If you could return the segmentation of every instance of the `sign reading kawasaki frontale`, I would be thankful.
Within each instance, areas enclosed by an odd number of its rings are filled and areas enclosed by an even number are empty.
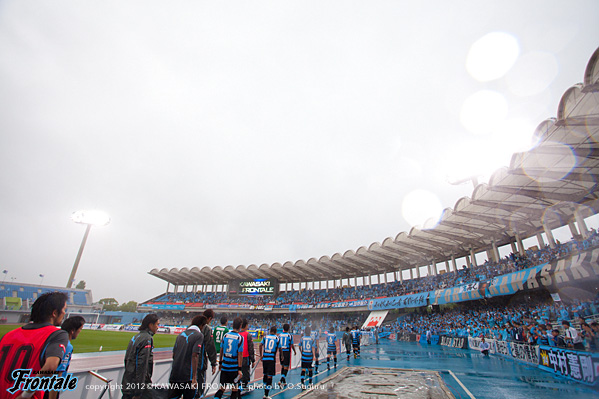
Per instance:
[[[278,280],[271,278],[267,279],[241,280],[232,280],[229,284],[229,295],[246,296],[252,296],[256,295],[265,296],[275,296],[278,292]]]

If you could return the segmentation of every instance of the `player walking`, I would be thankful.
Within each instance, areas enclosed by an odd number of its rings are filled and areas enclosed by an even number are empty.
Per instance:
[[[331,327],[326,335],[327,345],[327,370],[330,370],[330,359],[332,354],[334,357],[334,368],[337,369],[337,360],[338,344],[337,337],[334,331],[334,327]]]
[[[280,359],[282,371],[282,375],[279,384],[283,387],[286,383],[286,377],[290,367],[291,359],[291,349],[296,356],[296,351],[295,346],[293,340],[293,335],[289,333],[290,327],[286,322],[283,326],[283,333],[279,334],[280,350]]]
[[[264,399],[270,399],[269,393],[272,387],[272,382],[273,378],[276,373],[276,355],[280,347],[279,337],[276,336],[277,329],[275,325],[270,328],[270,334],[265,336],[259,347],[260,357],[263,362],[263,369],[264,395]]]
[[[302,360],[301,365],[301,383],[302,387],[304,386],[306,373],[308,376],[309,384],[312,384],[313,371],[312,366],[313,361],[317,354],[316,349],[316,345],[314,340],[311,335],[311,329],[308,325],[305,330],[305,334],[302,338],[300,343],[301,359]]]
[[[242,398],[237,385],[242,375],[241,369],[243,354],[243,337],[238,333],[242,323],[242,319],[238,317],[233,320],[233,330],[225,334],[221,343],[220,358],[219,367],[221,371],[219,390],[215,393],[215,398],[221,398],[228,387],[232,387],[231,399]]]
[[[352,343],[354,354],[354,359],[356,359],[360,354],[360,348],[361,332],[358,327],[359,326],[354,326],[354,329],[351,331]]]

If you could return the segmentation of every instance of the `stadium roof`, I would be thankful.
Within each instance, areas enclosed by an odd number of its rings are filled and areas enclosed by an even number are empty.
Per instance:
[[[471,248],[476,252],[490,249],[494,241],[498,247],[514,241],[517,233],[522,240],[543,232],[543,224],[552,229],[566,225],[574,220],[576,210],[585,218],[599,212],[599,48],[592,55],[585,72],[584,83],[575,85],[565,92],[560,102],[556,118],[546,120],[537,127],[535,134],[539,144],[530,151],[513,154],[509,167],[497,170],[486,184],[480,184],[474,190],[470,198],[464,197],[458,200],[453,208],[445,209],[440,220],[432,221],[422,229],[414,227],[409,233],[403,232],[392,238],[340,254],[290,262],[259,265],[192,268],[154,269],[148,273],[176,285],[211,284],[227,284],[233,275],[240,278],[276,278],[282,283],[329,280],[378,274],[428,265],[433,261],[442,262],[452,257],[459,258],[470,254]]]

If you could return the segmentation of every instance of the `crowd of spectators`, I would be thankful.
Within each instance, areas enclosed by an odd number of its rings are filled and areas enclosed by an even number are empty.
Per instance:
[[[450,310],[421,314],[413,313],[394,323],[390,328],[395,332],[409,334],[419,334],[446,335],[456,337],[479,337],[532,344],[541,344],[573,347],[576,342],[570,342],[573,338],[567,336],[566,331],[570,327],[576,331],[571,335],[579,335],[583,346],[594,351],[599,350],[599,324],[594,320],[599,320],[599,294],[594,300],[584,301],[575,300],[570,304],[553,301],[547,293],[540,292],[535,294],[526,293],[507,298],[501,297],[478,301],[464,302]]]
[[[168,293],[150,302],[159,303],[202,303],[207,304],[230,303],[241,303],[259,306],[274,302],[275,305],[296,304],[316,304],[324,302],[329,302],[389,297],[413,294],[447,288],[491,279],[495,277],[552,261],[566,256],[574,252],[581,251],[599,245],[599,234],[591,228],[591,235],[585,240],[573,240],[567,243],[557,243],[555,247],[546,246],[540,249],[529,249],[522,255],[513,253],[503,258],[498,262],[487,261],[481,265],[464,265],[459,270],[413,279],[407,279],[402,282],[396,281],[385,284],[362,285],[351,287],[346,286],[327,290],[323,289],[318,290],[306,289],[281,292],[276,298],[266,296],[240,297],[229,296],[224,292],[190,292]]]

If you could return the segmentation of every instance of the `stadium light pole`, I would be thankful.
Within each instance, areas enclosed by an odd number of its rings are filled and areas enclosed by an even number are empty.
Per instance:
[[[72,221],[79,224],[84,224],[87,226],[74,264],[68,281],[66,287],[67,288],[72,288],[75,277],[84,248],[90,231],[92,226],[107,226],[110,222],[110,217],[105,212],[94,210],[89,211],[80,211],[74,212],[71,216]]]

